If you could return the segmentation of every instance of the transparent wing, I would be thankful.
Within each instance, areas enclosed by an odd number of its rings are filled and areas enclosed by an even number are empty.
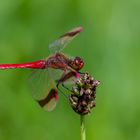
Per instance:
[[[32,75],[31,75],[29,80],[31,89],[32,89],[32,95],[33,97],[45,111],[52,111],[55,107],[57,103],[58,99],[58,89],[57,91],[55,80],[51,77],[52,73],[51,75],[51,71],[48,67],[48,69],[42,69],[33,71]]]
[[[69,70],[67,70],[67,72],[66,70],[64,74],[63,72],[63,76],[62,74],[60,81],[59,79],[60,83],[62,83],[68,86],[73,86],[76,80],[80,78],[80,74],[77,72]]]
[[[75,28],[61,36],[51,44],[49,46],[50,51],[53,53],[61,52],[67,45],[70,41],[82,31],[82,27],[77,27]]]

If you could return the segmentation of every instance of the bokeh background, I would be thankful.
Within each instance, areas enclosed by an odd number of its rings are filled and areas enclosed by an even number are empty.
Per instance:
[[[82,26],[84,30],[78,37],[74,39],[70,45],[63,51],[67,54],[74,56],[80,56],[84,59],[85,63],[84,71],[88,71],[97,79],[101,81],[101,84],[97,91],[97,105],[90,115],[86,116],[86,124],[87,140],[140,140],[140,52],[140,0],[134,0],[70,0],[0,0],[0,63],[18,63],[38,60],[46,57],[49,55],[48,44],[58,37],[60,35],[72,28],[78,26]],[[44,112],[32,98],[30,95],[30,90],[27,84],[27,80],[31,70],[17,70],[10,70],[0,71],[0,140],[67,140],[80,140],[80,129],[79,116],[71,109],[69,104],[61,94],[56,109],[52,112]]]

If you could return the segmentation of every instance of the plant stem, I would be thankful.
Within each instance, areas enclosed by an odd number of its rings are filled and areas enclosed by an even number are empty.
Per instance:
[[[80,121],[81,133],[81,140],[86,140],[86,136],[85,129],[84,119],[85,119],[83,115],[80,116]]]

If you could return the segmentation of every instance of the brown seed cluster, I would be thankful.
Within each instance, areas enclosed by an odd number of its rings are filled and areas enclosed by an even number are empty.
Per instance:
[[[74,111],[81,115],[85,115],[91,112],[91,109],[96,106],[96,100],[95,102],[96,94],[96,88],[100,83],[100,81],[96,80],[91,76],[87,73],[83,73],[85,74],[82,74],[80,78],[76,80],[74,87],[72,89],[72,93],[74,94],[71,94],[69,99],[70,101],[70,103]]]

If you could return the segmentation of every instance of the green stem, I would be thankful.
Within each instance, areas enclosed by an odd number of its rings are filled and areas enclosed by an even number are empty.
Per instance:
[[[83,115],[80,116],[80,121],[81,133],[81,140],[86,140],[86,136],[85,129],[84,119],[85,119]]]

